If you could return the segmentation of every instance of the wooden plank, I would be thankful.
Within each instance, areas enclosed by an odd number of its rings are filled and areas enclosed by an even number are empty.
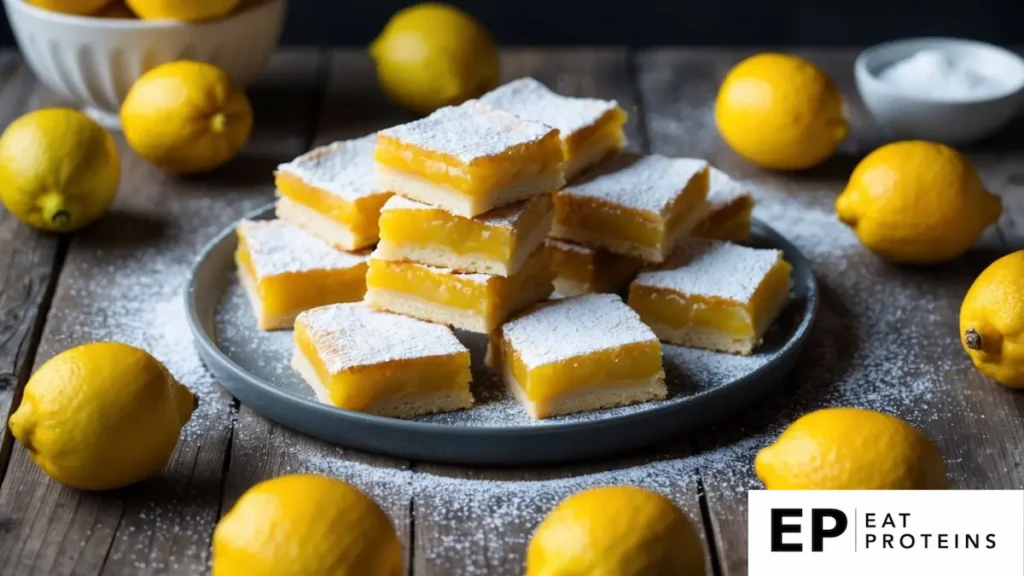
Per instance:
[[[710,521],[714,528],[723,575],[746,574],[746,490],[762,487],[752,473],[755,452],[772,441],[785,426],[804,413],[825,406],[851,405],[893,412],[920,427],[938,443],[945,456],[951,484],[961,488],[1020,488],[1024,483],[1024,428],[1012,394],[979,376],[961,349],[957,338],[959,301],[979,270],[995,255],[981,248],[969,256],[941,266],[913,268],[887,264],[864,250],[849,230],[836,222],[832,205],[857,160],[881,141],[856,95],[852,77],[853,51],[816,51],[806,55],[825,69],[838,83],[848,99],[853,132],[836,157],[817,169],[792,175],[762,171],[739,158],[722,143],[714,124],[713,103],[720,81],[733,64],[752,52],[713,50],[698,51],[658,50],[642,53],[639,63],[640,88],[653,150],[669,154],[703,157],[750,185],[758,200],[757,214],[795,242],[811,258],[822,289],[822,306],[811,342],[788,385],[758,405],[727,420],[699,436],[701,453],[717,455],[700,469]]]
[[[160,476],[126,489],[104,493],[86,493],[68,489],[49,479],[30,461],[21,446],[15,448],[6,482],[0,491],[0,513],[6,535],[0,541],[0,574],[99,574],[195,573],[207,570],[209,539],[220,508],[223,472],[232,430],[233,405],[198,360],[182,311],[182,291],[190,265],[203,244],[235,219],[272,198],[271,168],[278,162],[297,154],[304,142],[318,56],[310,51],[277,54],[264,77],[250,91],[258,119],[252,141],[240,158],[210,176],[182,178],[164,174],[135,157],[118,137],[123,163],[123,184],[112,211],[72,241],[41,343],[37,364],[72,346],[96,340],[116,340],[143,346],[165,362],[178,379],[195,389],[202,399],[170,462]]]
[[[28,379],[66,242],[58,236],[40,233],[22,224],[1,206],[0,209],[0,415],[7,416],[20,400],[20,390]],[[21,58],[14,52],[0,52],[0,126],[5,128],[21,114],[46,103],[46,94],[41,90]],[[0,447],[0,481],[4,478],[14,439],[4,425]]]
[[[467,574],[521,575],[527,541],[538,523],[562,499],[585,488],[608,484],[634,484],[648,487],[668,495],[687,512],[702,534],[695,466],[683,458],[690,451],[688,442],[676,443],[609,462],[567,466],[539,470],[475,469],[429,464],[416,464],[414,506],[415,528],[414,573],[426,575]],[[526,49],[506,51],[502,56],[503,76],[506,80],[531,75],[562,94],[615,98],[632,116],[626,132],[632,149],[645,150],[647,142],[630,67],[630,54],[624,49],[576,49],[572,50]]]
[[[408,544],[410,536],[411,473],[407,461],[345,449],[301,434],[263,419],[245,406],[240,406],[238,414],[225,485],[222,513],[226,512],[244,491],[259,481],[294,472],[309,472],[325,474],[350,481],[373,496],[391,517],[403,543]],[[363,50],[344,50],[330,53],[322,68],[325,89],[314,106],[313,137],[305,146],[326,144],[337,140],[357,137],[411,119],[406,113],[391,105],[378,89],[373,63]],[[410,547],[405,545],[407,565]]]

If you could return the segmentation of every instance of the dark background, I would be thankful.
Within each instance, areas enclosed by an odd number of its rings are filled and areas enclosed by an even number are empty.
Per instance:
[[[502,44],[613,44],[639,46],[662,45],[858,45],[909,36],[946,35],[969,37],[1002,44],[1024,44],[1024,0],[660,0],[465,0],[449,2],[471,12],[487,26]],[[291,0],[283,42],[290,45],[363,45],[373,38],[396,9],[414,3],[391,0]],[[0,23],[0,45],[12,44],[5,13]]]

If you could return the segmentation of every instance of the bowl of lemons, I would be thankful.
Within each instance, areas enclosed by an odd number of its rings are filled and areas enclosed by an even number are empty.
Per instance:
[[[147,71],[165,63],[181,60],[198,60],[216,65],[240,85],[247,84],[258,75],[276,49],[288,0],[3,0],[16,40],[27,63],[41,82],[70,103],[76,104],[106,128],[120,129],[119,110],[132,85]]]

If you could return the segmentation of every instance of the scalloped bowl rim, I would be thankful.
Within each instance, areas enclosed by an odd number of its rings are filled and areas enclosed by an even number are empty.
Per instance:
[[[200,22],[191,22],[167,19],[155,20],[104,18],[93,16],[68,14],[44,9],[30,4],[24,0],[4,0],[4,5],[13,10],[22,10],[36,18],[47,19],[66,25],[92,29],[141,30],[165,30],[215,27],[245,17],[262,10],[269,10],[273,7],[285,4],[288,0],[265,0],[261,3],[244,8],[217,19]]]

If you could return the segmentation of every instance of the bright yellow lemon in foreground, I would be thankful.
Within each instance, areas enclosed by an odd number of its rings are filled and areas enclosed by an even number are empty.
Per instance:
[[[775,443],[761,450],[754,461],[756,474],[768,489],[833,490],[943,489],[947,486],[942,458],[934,444],[918,430],[896,417],[864,409],[850,408],[834,408],[816,411],[799,418],[784,431]]]
[[[866,247],[886,259],[902,263],[933,263],[952,259],[965,253],[987,227],[997,221],[1001,213],[1001,200],[984,188],[977,172],[966,157],[954,149],[942,144],[923,141],[903,141],[882,146],[863,159],[855,169],[846,188],[835,202],[838,218],[851,227]]]
[[[131,88],[122,106],[120,115],[124,134],[131,148],[143,158],[169,172],[180,173],[204,172],[220,166],[234,158],[250,136],[253,124],[252,109],[243,89],[233,83],[227,74],[212,64],[192,61],[178,61],[159,66],[144,74]]]
[[[117,488],[137,482],[158,472],[168,461],[177,443],[180,431],[196,407],[197,399],[187,388],[176,381],[162,364],[142,349],[119,343],[94,343],[73,348],[49,360],[34,374],[26,386],[21,404],[10,418],[9,425],[14,436],[28,452],[33,461],[55,480],[77,489],[100,490]]]
[[[964,299],[960,313],[960,333],[963,346],[982,373],[1009,387],[1024,388],[1024,251],[1018,251],[1002,258],[993,263],[977,278]]]
[[[526,576],[572,576],[598,574],[605,576],[701,576],[705,575],[702,544],[695,530],[684,514],[665,496],[639,488],[623,486],[590,489],[571,496],[558,505],[537,528],[528,547]]]
[[[112,137],[95,122],[80,112],[66,108],[50,108],[29,113],[12,122],[0,137],[0,200],[15,217],[27,224],[44,231],[69,232],[90,224],[103,214],[115,197],[120,179],[119,153]]]
[[[382,32],[370,45],[370,53],[376,64],[380,83],[389,96],[401,105],[425,115],[440,107],[458,104],[487,92],[497,85],[499,74],[499,62],[494,40],[486,29],[471,16],[454,7],[439,3],[424,3],[402,9],[391,18]]]
[[[81,15],[89,15],[95,13],[108,4],[111,0],[27,0],[29,4],[48,10],[70,14]]]
[[[729,72],[720,88],[715,105],[716,124],[725,142],[736,152],[750,161],[765,168],[788,170],[810,168],[829,158],[847,134],[847,123],[843,115],[843,103],[841,94],[831,79],[812,63],[792,55],[773,53],[754,55],[739,63]]]
[[[315,575],[350,576],[398,576],[403,573],[401,546],[390,520],[375,502],[350,484],[322,476],[298,474],[280,477],[260,483],[248,490],[218,524],[213,534],[213,576],[300,576]]]
[[[126,0],[130,8],[141,18],[149,20],[158,20],[163,19],[196,22],[220,18],[230,13],[240,4],[241,0]]]

